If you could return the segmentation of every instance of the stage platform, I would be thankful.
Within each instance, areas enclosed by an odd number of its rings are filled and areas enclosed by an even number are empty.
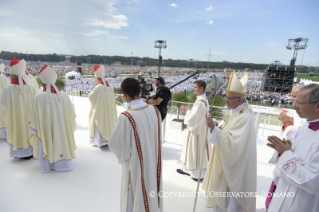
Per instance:
[[[75,104],[77,128],[75,132],[75,136],[77,147],[76,152],[76,157],[73,161],[74,167],[74,171],[68,172],[59,172],[51,171],[50,173],[42,174],[39,169],[37,164],[37,160],[33,159],[26,161],[9,157],[9,147],[5,140],[0,140],[0,212],[81,212],[96,211],[115,212],[119,211],[120,203],[120,198],[121,166],[114,155],[107,146],[100,148],[92,146],[89,142],[89,137],[88,116],[90,109],[90,104],[88,98],[84,97],[70,97]],[[166,124],[165,141],[162,148],[163,168],[163,186],[164,192],[173,192],[164,194],[172,196],[164,198],[164,212],[174,212],[178,211],[189,212],[193,211],[194,198],[190,193],[195,193],[196,189],[197,183],[187,176],[178,174],[176,170],[180,165],[179,159],[181,152],[183,139],[185,139],[185,131],[178,130],[169,128],[169,123]],[[270,130],[263,132],[259,129],[259,135],[257,141],[257,158],[258,164],[257,177],[257,190],[258,194],[256,211],[261,212],[265,211],[264,203],[265,201],[263,194],[268,192],[269,187],[271,183],[274,166],[267,163],[272,155],[273,151],[266,146],[266,136],[279,133]],[[197,204],[197,212],[208,212],[211,210],[205,207],[204,195],[204,191],[200,190],[201,192]],[[118,114],[126,109],[118,106]],[[191,197],[178,197],[179,193],[183,194]],[[173,117],[167,116],[167,122]],[[278,127],[271,126],[275,129]]]

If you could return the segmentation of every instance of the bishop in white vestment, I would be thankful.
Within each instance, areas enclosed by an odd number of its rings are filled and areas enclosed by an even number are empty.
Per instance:
[[[90,137],[90,143],[95,145],[99,147],[106,145],[117,123],[117,112],[115,96],[113,89],[105,79],[105,69],[103,65],[99,67],[96,65],[94,68],[94,72],[97,79],[97,83],[94,87],[93,91],[88,96],[91,103],[91,109],[89,115]]]
[[[209,107],[205,92],[206,87],[206,83],[202,80],[194,81],[194,91],[196,95],[197,93],[197,98],[192,108],[182,106],[182,108],[186,114],[183,122],[187,125],[187,136],[184,142],[180,159],[182,163],[181,168],[176,170],[178,173],[183,174],[190,175],[191,178],[196,181],[200,178],[203,179],[205,174],[211,150],[211,145],[208,145],[208,141],[206,139],[206,131],[207,129],[205,116],[208,114]],[[204,156],[201,177],[200,174],[200,162]]]
[[[44,90],[36,95],[30,125],[30,131],[32,135],[29,140],[29,142],[33,149],[33,157],[38,160],[39,167],[42,173],[46,173],[52,170],[59,171],[69,171],[73,170],[73,165],[72,161],[75,157],[74,151],[76,147],[74,136],[74,132],[76,129],[75,114],[73,106],[68,95],[58,89],[55,84],[57,75],[54,69],[45,65],[40,71],[38,75],[42,82]]]
[[[10,80],[9,79],[4,73],[4,63],[0,64],[0,100],[1,98],[3,89],[8,85],[10,84]],[[0,108],[0,138],[6,138],[6,119],[5,112]]]
[[[246,72],[240,80],[237,77],[233,71],[226,95],[227,108],[231,109],[220,124],[220,128],[216,127],[212,119],[207,117],[207,124],[213,132],[209,142],[214,144],[212,153],[202,187],[205,191],[206,207],[211,208],[215,212],[251,212],[256,210],[256,199],[254,195],[256,191],[257,171],[256,144],[256,136],[253,113],[248,103],[244,103],[244,98],[247,91],[248,74]],[[213,192],[231,192],[230,197],[226,195],[216,196]]]
[[[6,86],[3,90],[2,95],[0,102],[0,106],[4,110],[6,118],[7,130],[7,141],[9,145],[10,149],[10,157],[25,159],[32,159],[32,149],[28,142],[29,136],[29,126],[28,124],[30,120],[35,93],[34,87],[27,82],[23,79],[24,71],[26,66],[26,62],[22,59],[21,62],[19,59],[13,58],[10,64],[10,74],[11,84]]]
[[[301,128],[287,136],[289,140],[282,140],[273,135],[268,138],[269,143],[267,145],[280,153],[274,173],[279,178],[276,183],[277,187],[272,197],[268,210],[270,212],[301,212],[299,211],[315,212],[319,211],[319,85],[315,84],[310,84],[300,89],[297,95],[296,101],[294,103],[294,108],[300,117],[308,120]]]
[[[137,80],[132,78],[126,78],[122,83],[121,88],[125,98],[130,105],[127,111],[120,114],[118,123],[109,141],[109,146],[111,150],[116,156],[119,162],[122,166],[121,193],[120,200],[120,212],[157,212],[163,210],[162,199],[159,194],[162,189],[162,170],[161,139],[161,117],[159,112],[154,106],[146,104],[139,96],[140,92],[140,86]]]

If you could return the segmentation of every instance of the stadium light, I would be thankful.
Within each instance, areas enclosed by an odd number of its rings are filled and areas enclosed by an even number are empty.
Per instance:
[[[167,48],[166,41],[162,40],[156,40],[155,43],[154,48],[159,48],[159,55],[158,59],[159,57],[158,68],[158,77],[160,77],[160,69],[162,61],[161,50],[163,47],[164,49]]]

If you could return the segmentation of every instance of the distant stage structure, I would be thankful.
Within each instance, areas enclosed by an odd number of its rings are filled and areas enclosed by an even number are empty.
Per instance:
[[[286,67],[268,66],[264,72],[262,81],[261,90],[261,91],[278,92],[283,93],[287,93],[291,92],[293,86],[295,73],[296,69],[295,67]]]

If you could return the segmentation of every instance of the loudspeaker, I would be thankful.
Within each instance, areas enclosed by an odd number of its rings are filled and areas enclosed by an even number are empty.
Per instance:
[[[268,67],[264,72],[261,88],[261,91],[278,92],[283,93],[287,93],[291,92],[293,86],[294,80],[295,70],[297,69],[290,67]]]

